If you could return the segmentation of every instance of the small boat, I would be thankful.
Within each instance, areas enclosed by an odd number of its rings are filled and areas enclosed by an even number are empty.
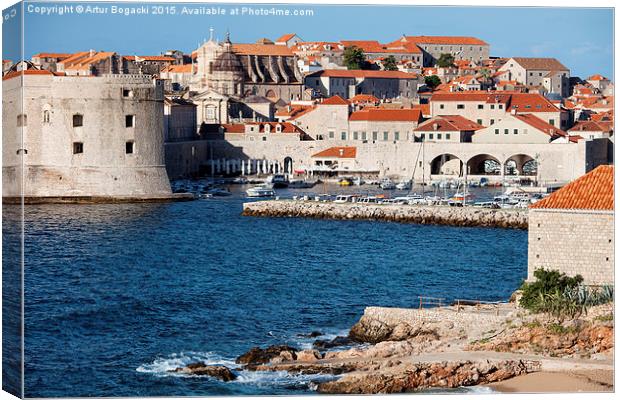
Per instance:
[[[206,190],[206,194],[209,194],[213,196],[223,197],[226,196],[230,196],[232,193],[228,190],[223,188],[215,187],[210,189]]]
[[[334,201],[334,203],[342,203],[353,202],[353,196],[351,195],[338,195]]]
[[[384,178],[380,183],[380,185],[381,189],[386,190],[392,190],[396,189],[396,185],[388,178]]]
[[[341,178],[338,182],[339,185],[342,186],[350,186],[354,183],[353,182],[350,178]]]
[[[286,176],[281,174],[277,174],[269,177],[266,182],[269,183],[273,184],[273,188],[287,188],[289,184],[289,182]]]
[[[410,190],[412,186],[412,184],[410,180],[406,180],[408,181],[402,181],[397,184],[396,185],[396,189],[401,190]]]
[[[238,177],[231,181],[235,184],[248,184],[249,182],[247,178],[243,177]]]
[[[301,180],[291,180],[288,185],[288,188],[295,189],[311,188],[315,186],[316,182]]]
[[[256,186],[250,188],[246,190],[246,193],[248,197],[271,197],[275,196],[275,193],[273,189],[268,187],[262,186]]]
[[[364,184],[364,181],[360,178],[362,177],[357,177],[353,179],[352,182],[355,186],[360,186]]]

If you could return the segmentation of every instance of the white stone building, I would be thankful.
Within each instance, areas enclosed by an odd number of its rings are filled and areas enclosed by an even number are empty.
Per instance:
[[[540,268],[557,270],[570,276],[581,275],[584,279],[584,283],[590,285],[614,284],[614,170],[613,166],[600,166],[530,207],[529,214],[528,245],[528,279],[532,280],[534,271]]]
[[[548,93],[553,93],[560,94],[563,98],[569,95],[570,84],[569,86],[570,70],[554,58],[538,58],[512,57],[498,70],[501,72],[509,72],[505,80],[514,80],[529,87],[544,87]]]

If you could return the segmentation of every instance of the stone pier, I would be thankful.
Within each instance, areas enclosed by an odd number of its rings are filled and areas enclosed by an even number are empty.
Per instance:
[[[243,206],[243,216],[287,217],[302,217],[328,219],[353,220],[374,220],[423,224],[444,225],[464,227],[484,227],[528,229],[528,210],[500,209],[489,209],[469,207],[431,206],[405,205],[388,205],[349,203],[343,203],[291,200],[270,200],[246,203]]]

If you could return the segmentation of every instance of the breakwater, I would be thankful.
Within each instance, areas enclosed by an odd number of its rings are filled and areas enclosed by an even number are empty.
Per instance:
[[[244,203],[242,215],[247,216],[288,217],[300,217],[330,219],[351,220],[355,219],[366,220],[375,220],[423,224],[446,225],[464,227],[487,227],[527,229],[528,225],[528,210],[501,209],[491,209],[468,207],[389,205],[305,201],[283,200],[269,200],[248,203]]]

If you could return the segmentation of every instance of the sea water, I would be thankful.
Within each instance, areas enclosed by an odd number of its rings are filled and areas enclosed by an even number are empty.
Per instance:
[[[25,393],[26,397],[149,396],[284,394],[313,393],[314,382],[335,377],[323,376],[292,376],[282,372],[242,372],[236,381],[224,383],[209,377],[188,377],[168,371],[195,361],[235,367],[234,359],[252,347],[284,343],[301,348],[310,348],[313,340],[299,335],[320,330],[326,339],[345,334],[368,306],[417,307],[419,296],[491,300],[506,300],[526,276],[527,231],[510,229],[466,228],[378,222],[244,217],[240,215],[245,196],[239,187],[232,196],[188,202],[153,204],[45,205],[25,207]],[[3,242],[17,244],[19,212],[12,206],[4,206]]]

